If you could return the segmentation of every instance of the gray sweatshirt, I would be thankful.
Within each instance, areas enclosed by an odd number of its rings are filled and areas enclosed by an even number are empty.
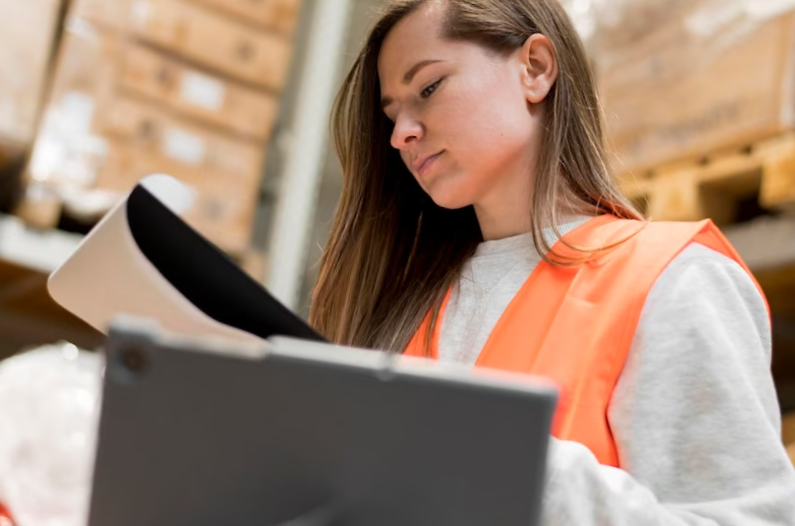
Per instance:
[[[780,441],[780,413],[770,372],[771,336],[765,304],[752,280],[736,262],[702,245],[692,244],[673,260],[658,279],[647,298],[627,361],[607,411],[623,470],[601,465],[587,448],[575,442],[552,439],[542,526],[750,526],[795,525],[795,472]],[[482,243],[474,256],[465,266],[442,320],[439,354],[441,360],[473,365],[492,329],[512,298],[539,262],[530,234]],[[582,221],[563,226],[563,233],[579,225]]]

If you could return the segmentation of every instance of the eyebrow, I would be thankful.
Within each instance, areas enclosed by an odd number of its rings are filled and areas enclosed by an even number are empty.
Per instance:
[[[417,63],[406,72],[403,78],[403,84],[408,85],[420,70],[429,65],[441,62],[443,62],[442,60],[434,59],[427,59],[429,60],[424,60]],[[382,109],[390,105],[393,101],[393,99],[389,97],[385,97],[381,99],[381,105]]]

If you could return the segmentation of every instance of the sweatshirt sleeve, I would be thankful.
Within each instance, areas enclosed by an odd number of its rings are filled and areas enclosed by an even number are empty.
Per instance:
[[[774,526],[795,525],[795,472],[780,441],[780,414],[770,371],[771,337],[766,306],[753,281],[736,262],[702,245],[694,244],[686,248],[661,274],[646,301],[625,367],[613,394],[607,417],[616,443],[622,469],[600,465],[587,448],[575,442],[552,440],[542,522],[543,526]]]

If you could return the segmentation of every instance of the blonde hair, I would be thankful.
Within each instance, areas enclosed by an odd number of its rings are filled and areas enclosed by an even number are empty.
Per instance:
[[[396,23],[431,0],[398,0],[390,3],[372,31],[339,92],[332,117],[333,133],[344,176],[343,190],[329,241],[322,257],[309,322],[334,343],[402,352],[428,312],[433,314],[432,331],[447,289],[455,282],[465,261],[473,254],[482,237],[472,206],[452,211],[439,207],[424,193],[390,144],[392,124],[381,111],[377,61],[383,40]],[[491,51],[506,56],[522,46],[530,36],[541,33],[550,40],[558,63],[558,79],[544,102],[544,134],[529,214],[536,248],[545,259],[559,264],[541,230],[550,225],[556,232],[561,209],[613,214],[621,218],[642,219],[641,215],[621,193],[610,175],[603,144],[602,118],[594,80],[581,40],[558,0],[443,0],[446,10],[442,31],[445,38],[475,42]]]

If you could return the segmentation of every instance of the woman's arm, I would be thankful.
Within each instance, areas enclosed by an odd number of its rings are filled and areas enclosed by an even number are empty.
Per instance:
[[[600,465],[588,449],[577,443],[554,440],[550,452],[550,469],[545,499],[544,526],[637,526],[641,525],[680,526],[750,526],[795,525],[795,472],[780,442],[780,414],[770,372],[770,329],[765,305],[752,280],[737,263],[703,246],[691,245],[670,264],[655,284],[646,302],[627,363],[615,390],[608,415],[623,470]]]

